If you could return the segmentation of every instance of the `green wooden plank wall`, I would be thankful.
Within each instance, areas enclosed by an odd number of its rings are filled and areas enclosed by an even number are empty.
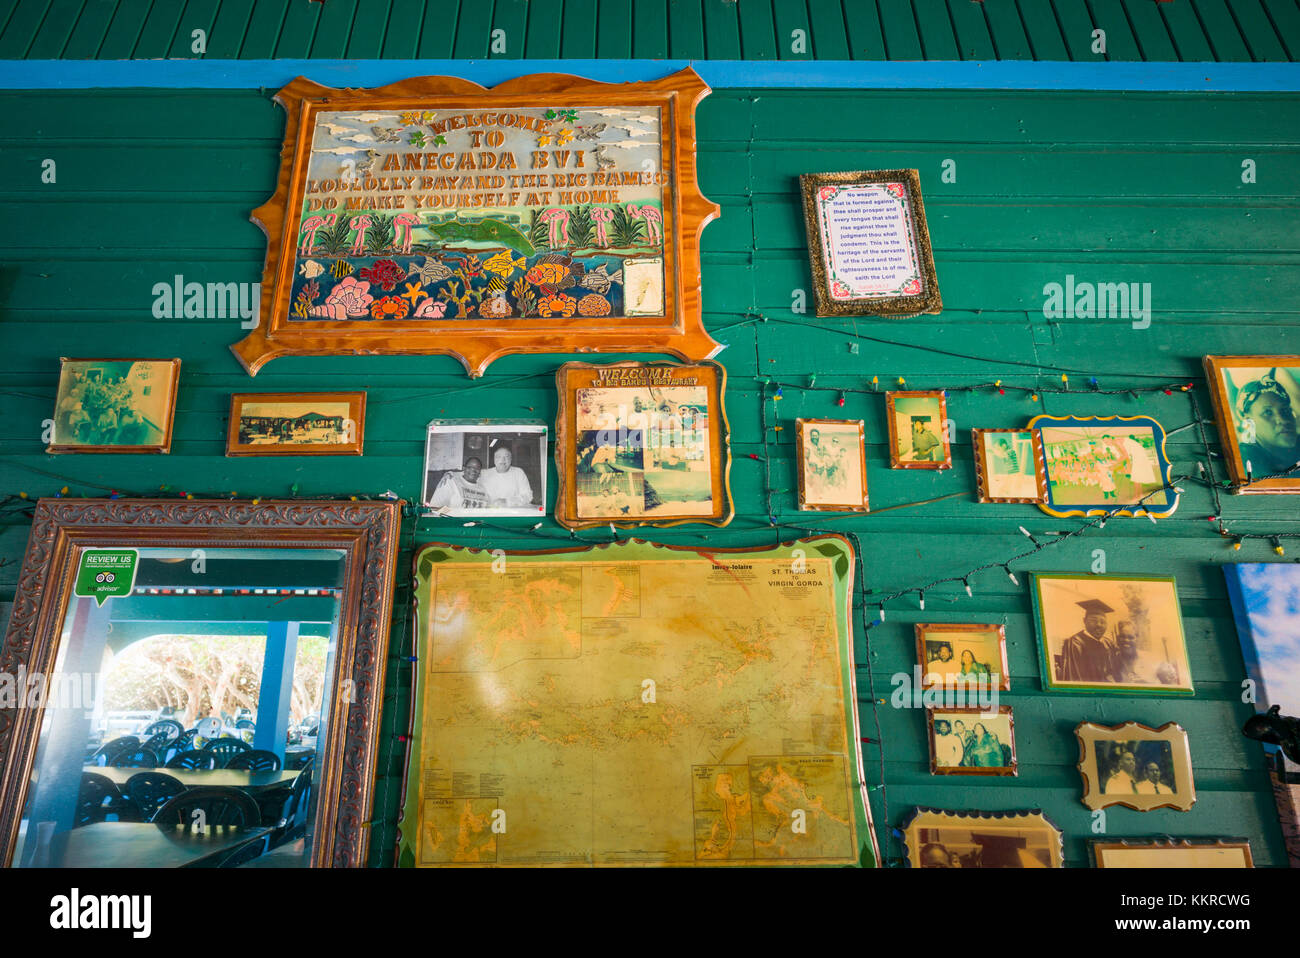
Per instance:
[[[1087,393],[1089,375],[1106,387],[1198,379],[1202,353],[1300,352],[1300,248],[1293,225],[1300,202],[1300,101],[1297,96],[728,90],[710,95],[698,110],[700,182],[723,213],[703,234],[704,321],[726,348],[737,518],[727,529],[644,530],[654,540],[737,546],[772,542],[763,478],[770,469],[773,512],[789,538],[799,526],[852,532],[860,537],[867,588],[881,596],[1023,552],[1020,524],[1037,533],[1078,527],[1028,506],[975,504],[968,428],[1017,426],[1036,414],[1153,414],[1171,430],[1170,455],[1179,474],[1202,457],[1188,395],[1110,398]],[[436,417],[555,417],[553,370],[569,356],[506,357],[473,387],[448,357],[280,358],[250,381],[226,349],[243,334],[236,319],[153,319],[156,282],[258,282],[266,243],[248,217],[275,182],[284,113],[254,91],[109,91],[0,94],[13,121],[0,160],[0,220],[9,223],[0,252],[0,491],[33,495],[181,492],[226,495],[418,495],[425,422]],[[866,764],[879,823],[895,825],[910,806],[1041,807],[1067,832],[1067,862],[1082,865],[1091,819],[1080,802],[1073,728],[1079,720],[1180,722],[1190,731],[1199,801],[1190,813],[1109,811],[1108,835],[1247,835],[1261,864],[1285,863],[1260,750],[1240,736],[1243,667],[1219,564],[1276,559],[1266,543],[1231,551],[1204,520],[1213,508],[1205,489],[1190,484],[1178,514],[1167,521],[1119,520],[1017,566],[1022,570],[1087,570],[1103,548],[1110,573],[1165,573],[1177,576],[1197,693],[1192,700],[1042,693],[1028,592],[996,568],[973,577],[974,598],[952,584],[930,591],[923,614],[913,596],[890,603],[887,621],[857,638],[865,735],[873,737],[878,714],[886,748],[866,747]],[[796,291],[810,285],[795,177],[803,171],[915,167],[920,170],[945,306],[943,314],[904,321],[818,319],[791,311]],[[912,668],[912,624],[921,620],[1003,622],[1007,629],[1021,762],[1019,778],[954,781],[929,775],[922,713],[875,707],[869,689],[887,698],[892,674]],[[52,409],[60,354],[181,356],[183,363],[173,450],[169,457],[45,456],[39,432]],[[231,391],[368,390],[366,456],[323,460],[223,458],[226,413]],[[835,390],[904,378],[912,388],[957,386],[996,379],[1041,388],[1057,383],[1066,369],[1076,394],[953,393],[949,410],[957,426],[954,469],[936,474],[888,469],[882,397],[850,394],[841,410]],[[790,436],[797,415],[864,418],[873,514],[843,520],[796,513]],[[401,586],[389,663],[374,861],[388,861],[403,757],[393,738],[407,718],[408,595]],[[1090,282],[1151,282],[1151,328],[1121,320],[1043,319],[1043,286],[1071,275]],[[1300,531],[1294,502],[1286,497],[1225,497],[1224,516],[1240,532]],[[507,548],[541,548],[517,523],[518,534],[429,520],[407,524],[407,543],[440,540]],[[29,522],[10,508],[0,529],[0,599],[12,597]],[[704,10],[708,36],[744,36],[750,22],[716,6]],[[814,371],[824,392],[787,388],[780,403],[761,400],[759,376],[803,385]],[[549,520],[537,535],[564,545],[570,536]],[[1257,162],[1257,183],[1241,182],[1243,158]],[[41,183],[44,159],[56,161],[57,182]],[[940,177],[951,160],[955,183]]]
[[[193,0],[153,4],[145,0],[0,0],[0,59],[193,58],[193,30],[207,32],[206,58],[285,58],[502,57],[511,58],[836,59],[954,60],[959,59],[1269,61],[1294,59],[1300,47],[1300,0],[867,0],[565,0],[431,0],[425,4],[408,0]],[[1094,41],[1093,30],[1105,32],[1104,51]],[[491,36],[500,29],[498,48],[491,50]]]

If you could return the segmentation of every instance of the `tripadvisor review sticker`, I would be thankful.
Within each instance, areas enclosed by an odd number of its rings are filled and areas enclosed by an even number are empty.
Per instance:
[[[93,597],[100,606],[110,597],[121,597],[129,595],[133,588],[138,562],[138,551],[134,549],[110,549],[106,550],[88,550],[82,554],[75,583],[74,594],[80,597]]]

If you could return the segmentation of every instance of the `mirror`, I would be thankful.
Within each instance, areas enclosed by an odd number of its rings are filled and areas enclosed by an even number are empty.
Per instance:
[[[325,502],[261,503],[42,500],[39,504],[0,664],[14,680],[0,688],[0,815],[7,864],[13,867],[364,865],[370,814],[378,711],[382,691],[400,503]]]

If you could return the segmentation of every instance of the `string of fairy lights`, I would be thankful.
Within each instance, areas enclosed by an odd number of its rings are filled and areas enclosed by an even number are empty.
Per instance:
[[[1162,487],[1131,503],[1118,503],[1104,512],[1094,508],[1074,529],[1036,534],[1017,526],[1029,545],[962,571],[884,590],[868,587],[860,530],[840,527],[833,530],[851,542],[855,557],[854,598],[866,655],[857,668],[867,679],[865,700],[871,707],[874,736],[861,736],[860,746],[875,746],[878,781],[864,786],[880,800],[885,863],[898,865],[902,859],[890,856],[890,839],[901,840],[901,832],[890,825],[885,752],[874,673],[871,667],[871,631],[886,621],[889,604],[913,596],[923,612],[927,594],[953,585],[973,597],[975,578],[987,572],[1000,571],[1015,587],[1021,584],[1015,568],[1047,549],[1105,527],[1107,522],[1124,512],[1156,522],[1158,518],[1145,508],[1148,500],[1166,491]],[[983,357],[926,348],[931,352],[972,360],[1022,367],[1039,375],[1059,375],[1059,382],[1029,385],[998,379],[928,388],[924,391],[951,394],[1019,395],[1035,403],[1044,395],[1124,397],[1140,405],[1144,396],[1183,394],[1189,401],[1192,421],[1174,432],[1193,427],[1203,456],[1196,459],[1196,472],[1170,478],[1170,485],[1181,495],[1183,482],[1204,486],[1211,494],[1214,512],[1206,518],[1235,551],[1251,540],[1268,541],[1277,555],[1285,555],[1284,540],[1300,538],[1300,532],[1254,532],[1231,529],[1223,514],[1223,492],[1235,493],[1252,483],[1298,475],[1300,463],[1266,476],[1248,474],[1246,483],[1218,477],[1209,431],[1192,381],[1104,387],[1096,376],[1050,365]],[[844,408],[848,396],[885,396],[890,389],[907,390],[906,377],[894,377],[891,387],[883,388],[878,374],[852,383],[835,382],[842,377],[811,374],[804,381],[756,374],[763,454],[750,453],[748,458],[763,460],[763,517],[740,517],[731,528],[773,533],[778,543],[793,536],[813,536],[828,533],[825,523],[867,520],[882,512],[913,507],[969,494],[962,492],[872,509],[868,514],[789,521],[775,498],[790,491],[773,483],[773,446],[784,429],[775,414],[787,391],[835,395],[835,406]],[[459,520],[427,515],[417,506],[406,504],[402,553],[410,557],[429,528],[425,520],[439,522],[439,530],[474,529],[480,544],[491,533],[558,544],[600,545],[620,541],[620,532],[613,524],[577,532],[538,522]],[[65,482],[53,498],[68,497],[72,485],[105,493],[108,499],[172,496],[187,499],[239,499],[238,492],[199,494],[163,485],[151,493],[131,492],[23,464],[27,472]],[[418,637],[415,632],[413,583],[399,576],[407,601],[393,604],[403,614],[397,661],[414,665],[418,659]],[[25,491],[0,497],[0,520],[16,515],[30,516],[35,503]],[[401,498],[396,494],[336,496],[300,495],[296,482],[287,493],[273,498],[350,501]],[[367,825],[394,827],[394,837],[401,812],[388,819],[392,776],[387,774],[379,807],[385,811]],[[459,390],[437,390],[392,400],[409,401],[500,384],[487,379]],[[750,312],[743,320],[713,332],[766,322],[802,324]],[[912,344],[854,333],[849,352],[857,353],[857,340],[917,348]],[[406,750],[414,728],[395,728],[390,750],[399,746]],[[508,383],[551,376],[545,373],[512,377]],[[396,684],[384,698],[385,706],[397,698]],[[1071,387],[1070,372],[1083,379],[1083,386]],[[638,532],[636,540],[657,541]],[[755,336],[756,360],[761,358]]]

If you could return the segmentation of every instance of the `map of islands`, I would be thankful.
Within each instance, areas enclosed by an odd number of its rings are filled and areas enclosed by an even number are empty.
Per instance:
[[[512,554],[494,565],[490,555],[436,545],[436,560],[418,563],[420,645],[417,718],[402,843],[417,866],[805,865],[874,862],[860,767],[847,615],[847,543],[830,536],[766,550],[703,553],[635,543],[572,554]]]

